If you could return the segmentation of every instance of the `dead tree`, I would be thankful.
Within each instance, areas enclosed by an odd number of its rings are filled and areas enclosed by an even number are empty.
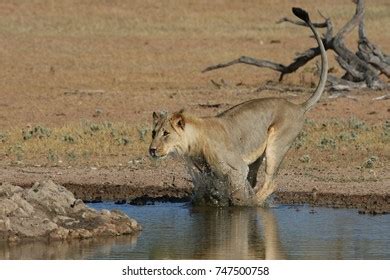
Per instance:
[[[324,22],[314,23],[315,28],[325,28],[326,31],[322,39],[324,46],[326,50],[330,49],[336,53],[336,59],[340,66],[345,70],[345,74],[340,78],[328,74],[328,82],[333,89],[338,90],[342,90],[354,88],[362,88],[381,89],[388,88],[389,84],[381,80],[378,76],[383,75],[390,77],[390,56],[382,53],[380,49],[369,41],[366,35],[364,21],[364,0],[356,0],[356,11],[353,17],[334,35],[333,28],[333,24],[330,18],[326,18],[320,12],[320,15],[324,18]],[[280,72],[279,82],[283,80],[284,75],[292,73],[320,54],[319,46],[307,50],[297,56],[291,64],[285,65],[266,60],[243,56],[237,59],[228,62],[210,66],[203,70],[202,73],[241,63],[259,67],[268,68]],[[359,37],[358,44],[358,50],[355,54],[347,48],[344,43],[345,36],[353,30],[357,25],[359,26],[358,33]],[[304,22],[296,21],[285,17],[276,22],[279,23],[286,22],[301,26],[307,26]]]

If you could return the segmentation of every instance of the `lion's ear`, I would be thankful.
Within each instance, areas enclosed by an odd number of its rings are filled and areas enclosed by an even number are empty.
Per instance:
[[[182,110],[178,112],[173,114],[172,119],[172,121],[173,125],[180,129],[184,130],[185,126],[185,119],[183,114],[183,110]]]
[[[155,112],[153,112],[152,117],[153,115],[153,120],[156,121],[159,119],[159,115]]]
[[[185,125],[185,121],[184,118],[182,118],[176,122],[176,125],[182,129],[184,130]]]

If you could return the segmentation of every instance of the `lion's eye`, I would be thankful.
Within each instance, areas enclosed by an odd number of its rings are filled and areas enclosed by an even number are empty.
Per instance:
[[[163,136],[168,136],[170,133],[168,131],[164,131],[163,134]]]
[[[154,139],[156,135],[156,131],[154,129],[152,132],[152,138]]]

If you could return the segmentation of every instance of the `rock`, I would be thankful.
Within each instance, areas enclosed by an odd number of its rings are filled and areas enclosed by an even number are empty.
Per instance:
[[[9,217],[11,222],[10,225],[10,231],[21,237],[25,237],[32,238],[48,236],[50,232],[59,227],[53,221],[48,220],[41,216],[32,216],[27,218],[18,216]]]
[[[20,240],[18,236],[14,235],[10,235],[7,240],[8,242],[13,243],[18,242]]]
[[[83,210],[86,207],[83,201],[79,199],[76,199],[71,207],[73,208],[73,212],[76,213]]]
[[[18,205],[14,202],[11,200],[7,198],[1,198],[0,201],[0,217],[5,217],[9,215],[13,212],[17,210],[18,209]]]
[[[62,227],[58,227],[57,229],[50,232],[49,236],[50,240],[64,240],[68,238],[69,234],[69,230]]]
[[[19,193],[23,191],[23,188],[22,188],[18,186],[14,186],[8,183],[3,183],[0,187],[0,197],[4,196],[9,197],[10,197],[15,193]]]
[[[132,233],[132,230],[131,225],[124,224],[120,224],[116,226],[116,230],[118,234],[128,234]]]
[[[132,229],[136,229],[137,231],[142,229],[142,228],[135,219],[130,218],[130,224]]]
[[[69,237],[74,239],[79,238],[80,238],[80,236],[78,230],[70,230],[69,233]]]
[[[73,238],[84,239],[100,236],[113,236],[134,233],[142,229],[138,223],[120,211],[109,211],[107,210],[97,211],[88,207],[79,199],[75,199],[74,195],[65,188],[56,184],[50,180],[45,182],[35,183],[33,187],[29,189],[25,189],[5,183],[0,186],[0,240],[8,240],[8,242],[17,242],[24,238],[37,239],[64,240]]]
[[[51,181],[45,181],[45,182],[33,184],[35,185],[24,193],[24,199],[30,202],[32,202],[42,207],[45,211],[49,211],[58,214],[65,214],[74,204],[75,200],[74,195],[63,187],[55,184]]]
[[[99,216],[99,214],[95,211],[97,210],[89,209],[87,210],[89,211],[85,211],[85,209],[81,215],[81,218],[85,220],[88,220],[93,219]]]
[[[10,221],[8,217],[4,217],[3,219],[0,219],[0,232],[3,231],[5,232],[6,231],[10,230]]]
[[[27,217],[33,214],[34,212],[34,207],[24,199],[22,198],[21,193],[14,193],[11,198],[12,201],[17,204],[18,208],[18,209],[22,210],[23,215]]]
[[[79,229],[78,232],[79,230],[79,234],[80,238],[87,239],[87,238],[91,238],[93,236],[91,232],[89,230],[83,229]]]
[[[118,232],[115,225],[113,224],[107,224],[102,226],[101,227],[101,231],[100,229],[101,235],[106,236],[115,236],[120,234]]]

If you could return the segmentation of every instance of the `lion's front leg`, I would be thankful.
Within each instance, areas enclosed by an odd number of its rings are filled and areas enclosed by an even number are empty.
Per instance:
[[[229,187],[230,201],[232,205],[237,206],[253,206],[255,203],[253,190],[250,185],[246,178],[247,177],[242,177],[236,178],[237,175],[232,174],[231,179],[229,179],[230,182]]]
[[[249,170],[248,166],[242,161],[238,159],[234,160],[225,159],[219,161],[219,169],[227,179],[228,191],[230,198],[230,204],[236,206],[250,206],[255,205],[255,198],[253,190],[248,181],[247,178]]]

